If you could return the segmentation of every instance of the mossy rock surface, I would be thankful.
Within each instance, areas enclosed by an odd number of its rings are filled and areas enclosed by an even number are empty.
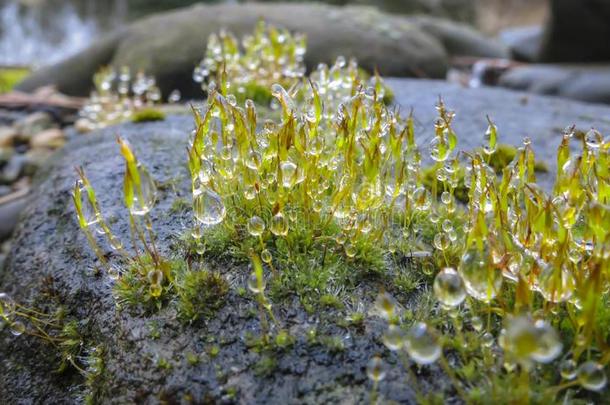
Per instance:
[[[129,231],[121,196],[124,165],[114,138],[118,132],[132,143],[140,161],[146,164],[160,185],[159,201],[152,214],[160,248],[167,256],[172,254],[172,245],[191,220],[191,211],[171,209],[178,198],[189,198],[189,182],[184,149],[194,122],[187,116],[170,116],[163,122],[126,124],[72,140],[39,174],[32,199],[16,232],[14,246],[0,277],[0,288],[18,301],[39,307],[51,294],[53,303],[65,306],[68,316],[83,322],[85,344],[105,347],[103,377],[95,384],[97,400],[102,403],[181,403],[191,399],[196,403],[363,403],[369,400],[370,386],[365,373],[366,362],[377,353],[392,367],[379,389],[383,398],[401,403],[413,403],[413,395],[407,376],[398,359],[381,344],[380,337],[387,325],[371,312],[372,302],[384,282],[375,278],[362,280],[351,295],[364,312],[363,324],[348,326],[341,322],[347,313],[340,306],[326,305],[313,314],[307,313],[292,295],[273,304],[278,318],[295,343],[264,358],[247,345],[247,334],[261,335],[256,304],[249,293],[240,294],[250,270],[244,265],[209,262],[208,267],[226,279],[230,287],[224,305],[215,314],[192,325],[181,323],[174,305],[168,305],[150,316],[126,309],[117,311],[109,278],[91,272],[97,262],[78,226],[69,194],[76,177],[74,165],[84,165],[114,232],[127,244]],[[434,103],[440,93],[457,113],[456,130],[461,135],[459,149],[470,150],[480,145],[486,125],[485,113],[489,113],[498,124],[502,143],[511,143],[528,134],[541,157],[553,156],[560,138],[557,127],[573,123],[610,132],[610,125],[595,117],[608,116],[610,109],[543,97],[531,97],[524,103],[525,94],[499,90],[467,90],[441,82],[388,79],[403,112],[414,106],[421,147],[433,131]],[[77,372],[55,373],[57,362],[55,349],[30,336],[14,337],[5,330],[0,336],[0,398],[9,403],[80,403],[86,387]],[[416,372],[425,391],[437,391],[450,385],[436,365]],[[417,300],[421,291],[408,296],[397,294],[397,298],[406,308],[424,305],[427,300]],[[318,330],[314,343],[307,337],[312,329]],[[344,302],[346,309],[355,306]]]
[[[308,50],[305,61],[309,69],[315,68],[319,62],[332,63],[337,56],[356,57],[363,68],[371,72],[376,68],[385,76],[441,78],[446,75],[449,57],[463,55],[490,57],[504,57],[508,55],[504,47],[484,37],[469,27],[438,18],[404,16],[379,12],[374,7],[356,6],[340,7],[318,4],[283,3],[263,4],[226,5],[201,5],[155,15],[138,21],[100,40],[86,50],[56,65],[37,71],[19,85],[20,90],[30,91],[42,85],[54,83],[63,93],[86,96],[91,88],[91,77],[100,65],[129,66],[155,76],[165,96],[173,89],[180,89],[184,96],[201,96],[201,91],[192,80],[193,67],[203,58],[206,37],[224,27],[240,38],[250,32],[261,17],[273,25],[308,34]]]
[[[96,385],[97,399],[102,403],[179,403],[190,398],[196,403],[324,403],[337,401],[364,402],[371,391],[364,371],[369,358],[385,351],[379,339],[384,327],[381,318],[367,316],[362,327],[339,327],[335,321],[343,316],[337,309],[326,309],[314,315],[306,313],[295,297],[275,304],[278,319],[295,341],[290,347],[268,356],[261,356],[248,347],[247,335],[261,335],[256,302],[250,294],[239,294],[250,272],[247,266],[228,263],[209,263],[208,267],[226,279],[230,287],[223,306],[210,318],[189,325],[179,320],[175,306],[169,304],[151,316],[127,309],[117,311],[109,277],[92,273],[96,260],[77,224],[70,197],[75,178],[74,165],[84,165],[108,218],[116,218],[111,225],[113,232],[127,244],[129,240],[129,230],[121,195],[124,165],[114,137],[117,132],[130,141],[140,160],[147,165],[160,185],[172,183],[175,187],[161,187],[158,201],[152,216],[158,236],[157,244],[166,256],[172,254],[172,243],[191,221],[191,210],[177,212],[170,207],[177,198],[188,197],[190,182],[185,164],[185,148],[193,123],[189,116],[170,116],[163,122],[127,124],[77,139],[64,150],[37,180],[36,191],[16,235],[15,248],[0,279],[1,288],[19,301],[41,306],[41,294],[52,288],[58,303],[65,306],[70,317],[87,321],[83,338],[88,346],[104,346],[104,373]],[[56,349],[31,337],[14,337],[5,331],[1,334],[0,396],[10,403],[79,403],[85,384],[76,372],[57,373]],[[397,368],[389,374],[383,393],[393,400],[405,403],[412,401],[412,391],[404,382],[407,377],[403,370]],[[380,287],[374,280],[358,288],[354,298],[369,308]],[[308,336],[310,329],[317,329],[318,341],[312,343]],[[341,351],[329,343],[338,339],[345,348]],[[440,379],[433,387],[446,384]],[[439,373],[434,369],[429,374]]]

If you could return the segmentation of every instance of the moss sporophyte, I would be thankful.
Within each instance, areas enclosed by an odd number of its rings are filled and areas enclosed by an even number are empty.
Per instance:
[[[204,107],[193,109],[195,128],[190,139],[187,156],[192,188],[193,226],[185,232],[186,257],[164,257],[160,254],[149,213],[154,207],[157,193],[153,177],[125,139],[117,138],[125,162],[124,195],[131,231],[130,249],[121,243],[107,224],[93,188],[82,168],[72,194],[78,222],[107,276],[113,281],[117,303],[151,312],[175,304],[180,317],[189,322],[213,316],[233,287],[206,266],[219,261],[235,263],[235,272],[251,267],[242,277],[258,309],[262,338],[254,346],[268,349],[286,338],[268,338],[283,325],[277,310],[286,296],[295,295],[306,310],[313,313],[333,302],[333,311],[350,310],[343,305],[360,283],[374,282],[385,287],[378,297],[364,298],[389,325],[380,340],[389,350],[372,359],[365,371],[373,383],[375,398],[389,368],[383,358],[397,356],[420,402],[434,399],[424,386],[419,387],[412,363],[428,368],[437,363],[453,384],[443,394],[470,403],[524,403],[588,398],[606,389],[605,367],[610,360],[609,340],[610,232],[610,143],[594,130],[576,140],[574,128],[566,130],[557,153],[557,180],[550,194],[536,184],[537,163],[529,140],[509,152],[515,157],[492,167],[494,153],[508,153],[491,118],[482,149],[459,153],[457,135],[451,127],[455,115],[439,99],[434,134],[427,149],[417,145],[412,114],[403,119],[396,108],[386,105],[386,89],[379,75],[365,76],[354,61],[339,57],[331,67],[321,64],[306,77],[303,61],[305,37],[261,24],[240,43],[226,31],[210,37],[206,54],[192,76],[208,92]],[[3,309],[2,316],[17,332],[27,330],[15,322],[20,318],[39,328],[27,312]],[[116,263],[109,261],[104,240],[121,257]],[[418,306],[408,305],[409,294],[418,293]],[[433,165],[424,167],[427,152]],[[273,370],[271,357],[264,370]],[[574,143],[580,146],[579,155],[573,152]],[[239,296],[248,297],[241,286]]]

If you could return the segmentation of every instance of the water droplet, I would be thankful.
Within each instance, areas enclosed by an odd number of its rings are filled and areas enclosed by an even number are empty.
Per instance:
[[[140,180],[140,188],[133,184],[133,194],[131,210],[132,215],[140,216],[145,215],[151,210],[155,203],[157,190],[154,180],[147,170],[143,166],[139,165],[137,168]]]
[[[593,391],[601,391],[606,386],[607,382],[607,378],[603,368],[599,363],[592,361],[587,361],[579,366],[577,370],[577,374],[578,380],[582,387],[588,390]]]
[[[560,367],[560,373],[562,377],[563,378],[567,380],[571,380],[575,378],[577,374],[577,366],[576,362],[572,359],[566,359],[561,362]]]
[[[264,231],[265,227],[265,223],[264,222],[261,218],[257,216],[254,216],[249,219],[247,226],[247,229],[250,234],[251,235],[257,237],[261,235]]]
[[[296,183],[297,179],[297,166],[293,163],[289,161],[283,161],[280,165],[280,170],[282,177],[282,184],[284,188],[290,188]]]
[[[257,294],[263,293],[266,286],[266,282],[262,277],[259,281],[259,279],[254,272],[249,277],[247,281],[247,284],[248,288],[252,293]]]
[[[493,335],[489,332],[485,332],[481,337],[481,342],[483,346],[488,348],[492,347],[494,342],[494,338]]]
[[[460,305],[466,297],[466,293],[463,281],[462,279],[455,269],[448,267],[441,270],[437,275],[434,281],[433,288],[436,297],[444,306],[453,307]]]
[[[478,316],[473,316],[470,321],[471,323],[471,325],[476,332],[478,332],[482,331],[483,327],[483,319]]]
[[[555,303],[564,302],[570,299],[575,289],[575,285],[576,283],[571,271],[567,266],[563,266],[560,270],[550,265],[548,265],[538,277],[538,290],[546,300]]]
[[[357,250],[355,246],[351,243],[346,243],[344,247],[345,253],[347,257],[352,258],[356,256]]]
[[[562,345],[558,335],[549,323],[543,320],[538,320],[534,321],[528,316],[522,316],[512,317],[507,319],[507,325],[501,342],[503,349],[519,362],[526,363],[532,360],[542,363],[548,363],[554,360],[561,353]]]
[[[405,340],[405,347],[408,353],[415,362],[421,365],[431,364],[439,358],[441,354],[441,348],[435,333],[433,329],[423,322],[418,322],[408,330]]]
[[[288,221],[280,211],[272,217],[270,229],[273,234],[277,236],[286,236],[288,232]]]
[[[584,141],[588,148],[595,150],[598,149],[601,145],[603,141],[603,137],[602,136],[599,132],[592,129],[585,134]]]
[[[391,324],[383,335],[382,340],[384,344],[389,350],[396,351],[402,348],[404,341],[404,334],[401,328],[397,325]]]
[[[272,256],[269,250],[268,249],[264,249],[261,253],[261,260],[265,263],[270,264],[272,261]]]
[[[16,322],[11,323],[10,328],[11,333],[15,336],[19,336],[21,335],[25,332],[26,328],[24,323],[20,321],[14,321]]]
[[[431,204],[431,199],[428,191],[423,187],[419,187],[413,192],[412,196],[412,200],[416,210],[421,211],[426,211],[430,208]]]
[[[14,311],[15,307],[15,303],[13,300],[8,294],[4,293],[0,293],[0,315],[9,315]]]
[[[385,378],[386,374],[385,365],[383,361],[377,356],[375,356],[368,362],[366,371],[368,378],[372,380],[373,382],[377,383],[381,381]]]
[[[195,192],[193,198],[193,206],[195,218],[204,225],[209,226],[218,224],[222,222],[226,215],[226,210],[224,205],[220,196],[211,190],[203,187]]]
[[[438,250],[443,251],[447,250],[450,246],[451,245],[451,241],[446,233],[442,232],[441,233],[437,233],[434,237],[434,245]]]
[[[378,312],[383,318],[387,320],[391,320],[395,316],[396,310],[396,305],[394,300],[392,296],[385,292],[378,294],[375,303],[375,307]]]
[[[487,303],[497,296],[501,289],[503,277],[501,272],[493,266],[486,250],[482,252],[476,248],[470,248],[462,257],[458,270],[464,282],[467,293],[476,299]]]
[[[161,271],[157,270],[152,270],[148,272],[147,276],[148,280],[151,285],[161,285],[161,284],[163,280],[163,274]]]

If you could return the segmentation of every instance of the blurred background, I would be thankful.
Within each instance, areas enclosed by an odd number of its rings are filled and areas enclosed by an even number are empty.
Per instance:
[[[150,14],[190,5],[199,2],[195,0],[0,0],[0,65],[16,65],[37,66],[50,64],[73,54],[89,45],[99,35],[122,26],[136,19]],[[447,18],[472,25],[487,34],[495,35],[510,27],[520,26],[541,25],[547,13],[547,0],[330,0],[325,3],[337,5],[358,4],[369,5],[394,13],[423,13]],[[245,0],[209,0],[202,3],[233,3],[254,2]]]

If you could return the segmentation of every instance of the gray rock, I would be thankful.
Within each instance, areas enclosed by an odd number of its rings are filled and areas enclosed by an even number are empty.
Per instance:
[[[133,403],[179,402],[187,393],[197,402],[233,402],[226,397],[230,388],[235,389],[237,403],[322,403],[333,402],[366,403],[369,390],[364,369],[371,353],[388,353],[379,342],[382,324],[374,318],[366,318],[363,332],[351,332],[346,352],[333,354],[320,347],[308,346],[300,333],[293,349],[278,355],[278,370],[270,377],[255,376],[253,370],[257,357],[247,350],[242,340],[245,330],[256,330],[258,322],[247,314],[255,304],[231,291],[223,309],[203,326],[184,326],[175,321],[171,307],[151,317],[132,316],[128,311],[117,312],[108,281],[87,272],[96,262],[78,228],[68,195],[75,179],[74,165],[83,165],[97,190],[100,203],[109,216],[119,218],[112,226],[115,233],[127,241],[129,232],[121,195],[123,165],[113,136],[119,131],[131,141],[141,161],[146,162],[159,182],[173,181],[182,195],[188,195],[189,183],[183,150],[192,126],[191,118],[170,116],[164,122],[124,125],[77,138],[55,156],[36,178],[34,193],[15,232],[13,247],[0,278],[0,288],[22,301],[35,299],[51,278],[57,298],[67,309],[69,316],[88,320],[86,344],[103,344],[106,348],[104,381],[98,385],[101,403]],[[455,124],[461,150],[470,150],[480,145],[487,125],[485,115],[489,114],[498,124],[501,142],[516,143],[524,136],[530,136],[540,159],[553,167],[555,147],[559,144],[561,129],[571,123],[583,128],[593,127],[610,134],[610,108],[494,88],[469,89],[439,81],[390,79],[389,83],[403,112],[414,106],[419,143],[423,146],[433,132],[436,103],[439,93],[456,113]],[[75,374],[61,377],[53,372],[56,362],[54,348],[22,335],[18,340],[6,336],[0,345],[0,392],[7,403],[79,403],[83,381]],[[160,191],[158,204],[152,212],[160,247],[167,253],[172,236],[180,232],[191,213],[167,215],[176,195],[169,187]],[[414,398],[400,367],[392,367],[380,388],[384,399],[401,403],[414,403]],[[292,329],[302,331],[311,326],[309,316],[296,304],[285,308]],[[434,366],[421,375],[421,383],[431,390],[446,383]],[[222,265],[218,270],[241,285],[249,269]],[[369,306],[377,288],[363,281],[359,295]],[[346,331],[327,322],[319,322],[320,333],[345,336]],[[210,340],[222,343],[218,357],[212,358],[204,354]],[[184,354],[190,352],[200,354],[203,360],[196,366],[187,365]],[[173,368],[164,371],[155,366],[159,357],[169,360]],[[152,323],[158,324],[159,338],[150,338]],[[541,179],[548,187],[550,175]]]
[[[20,214],[24,209],[27,204],[27,197],[21,197],[0,205],[0,241],[4,240],[10,236],[19,220]]]
[[[551,14],[549,21],[546,27],[541,53],[541,60],[547,62],[577,62],[610,61],[610,48],[607,41],[610,36],[610,2],[606,0],[550,0]]]
[[[53,152],[45,148],[38,148],[29,150],[24,154],[25,160],[23,171],[24,176],[30,176],[34,175],[53,153]]]
[[[602,103],[610,103],[610,65],[545,65],[541,64],[518,67],[510,69],[500,77],[499,85],[513,89],[529,91],[535,93],[553,95],[589,102]]]
[[[12,190],[11,187],[10,187],[6,185],[0,185],[0,197],[6,196],[6,195],[10,194]]]
[[[424,16],[412,17],[412,23],[422,30],[440,41],[450,56],[479,56],[491,58],[506,58],[510,55],[507,47],[495,41],[491,41],[472,28],[465,25],[459,25],[447,20]]]
[[[53,118],[50,114],[43,112],[36,112],[26,116],[15,123],[14,126],[18,133],[17,141],[24,143],[29,143],[33,136],[48,129],[57,127],[57,125]]]
[[[0,172],[0,184],[11,184],[15,182],[22,174],[26,163],[26,159],[23,155],[15,154],[10,159],[4,166]]]
[[[440,78],[445,76],[450,56],[467,54],[472,56],[493,57],[506,54],[506,49],[465,26],[439,19],[423,19],[382,13],[371,7],[336,7],[317,4],[249,4],[202,5],[157,15],[138,21],[123,29],[104,38],[85,51],[59,64],[35,72],[16,88],[29,91],[46,84],[54,84],[64,93],[74,95],[89,95],[92,74],[102,65],[126,66],[147,71],[156,77],[164,94],[178,88],[185,97],[201,97],[201,92],[192,81],[192,69],[202,58],[207,37],[224,26],[239,37],[250,32],[261,17],[275,25],[306,33],[308,37],[307,65],[310,69],[320,62],[332,62],[339,55],[356,57],[365,69],[372,71],[377,67],[382,75]]]
[[[15,129],[15,128],[8,126],[1,126],[0,129],[0,148],[7,147],[12,147],[14,143],[16,136],[17,138],[18,133]]]
[[[509,48],[514,59],[519,61],[532,62],[538,61],[539,57],[543,34],[543,27],[539,26],[528,26],[526,27],[519,27],[507,29],[500,32],[499,36],[499,40]]]

